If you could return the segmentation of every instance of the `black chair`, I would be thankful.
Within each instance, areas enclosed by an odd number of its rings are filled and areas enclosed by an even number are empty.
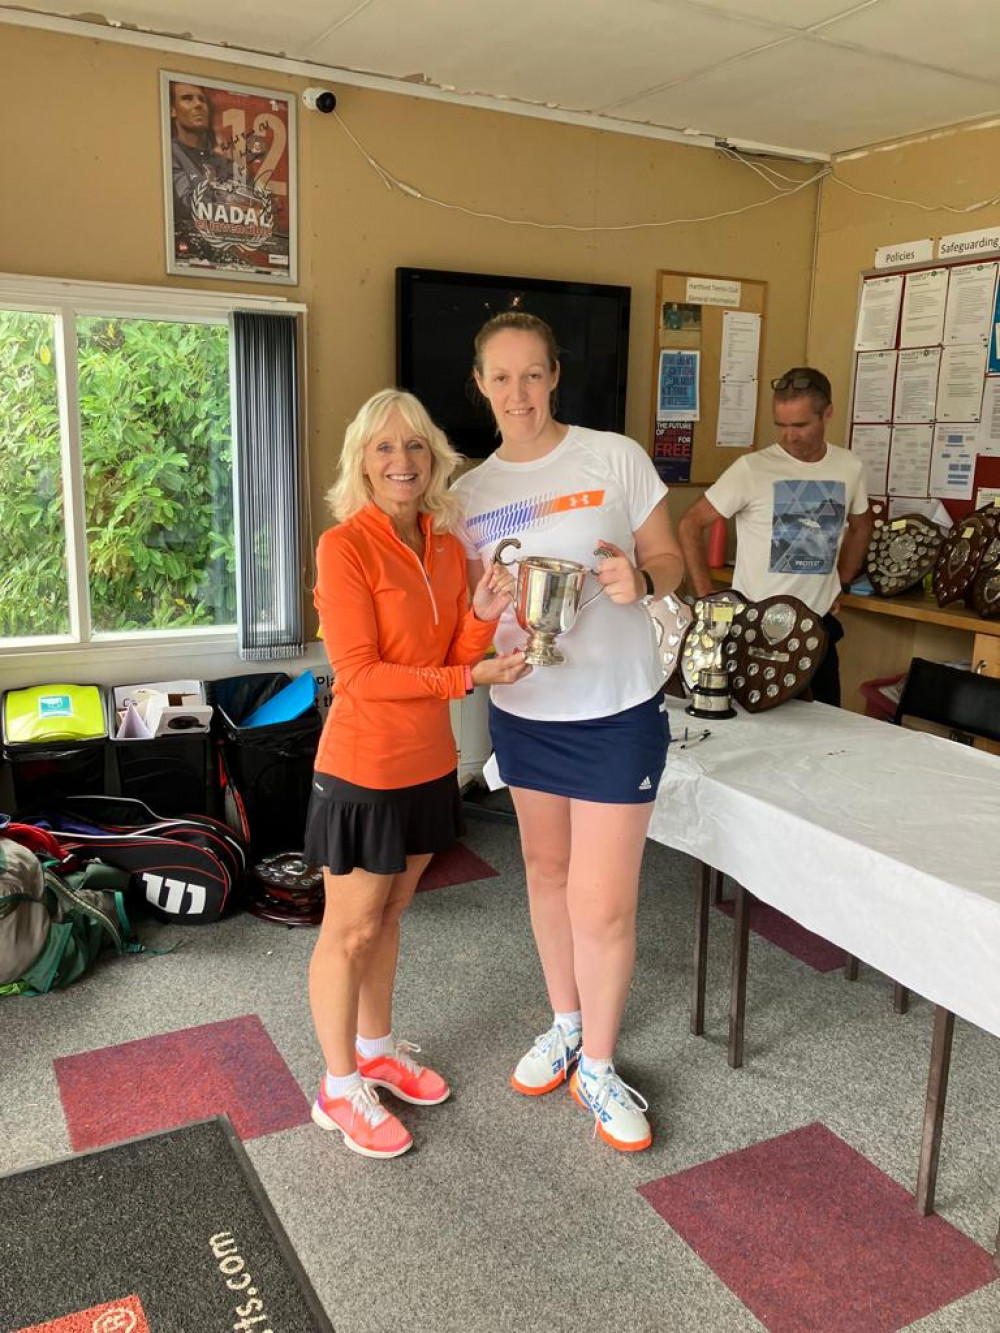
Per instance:
[[[948,730],[951,739],[969,744],[977,737],[1000,742],[1000,678],[995,678],[919,658],[913,658],[905,680],[894,719],[900,725],[907,716],[938,725]]]
[[[919,658],[913,658],[903,685],[900,698],[893,721],[900,726],[907,716],[946,728],[950,739],[971,745],[976,737],[1000,742],[1000,678],[995,678]],[[909,995],[906,988],[894,982],[893,1007],[897,1013],[906,1013]]]

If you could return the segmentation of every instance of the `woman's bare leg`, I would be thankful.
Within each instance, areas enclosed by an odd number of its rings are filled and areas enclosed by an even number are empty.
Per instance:
[[[570,863],[570,802],[568,798],[527,789],[510,788],[517,815],[526,875],[531,923],[551,1005],[556,1012],[572,1012],[580,1008],[574,964],[574,942],[567,902],[567,880]]]

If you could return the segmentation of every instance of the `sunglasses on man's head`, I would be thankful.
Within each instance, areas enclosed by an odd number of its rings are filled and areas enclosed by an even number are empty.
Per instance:
[[[771,381],[772,390],[779,391],[790,389],[800,390],[810,388],[816,388],[825,393],[825,390],[815,377],[804,373],[783,375]]]

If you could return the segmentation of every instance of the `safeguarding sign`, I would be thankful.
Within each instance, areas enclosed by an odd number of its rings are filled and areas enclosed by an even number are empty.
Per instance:
[[[292,284],[297,281],[295,139],[295,105],[292,95],[232,84],[208,83],[194,76],[161,72],[161,115],[165,193],[167,273]]]

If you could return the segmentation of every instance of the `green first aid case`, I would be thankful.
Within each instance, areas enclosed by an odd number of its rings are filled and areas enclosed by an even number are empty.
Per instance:
[[[54,684],[5,692],[3,708],[3,733],[5,746],[100,739],[107,735],[107,725],[103,700],[98,685]]]

